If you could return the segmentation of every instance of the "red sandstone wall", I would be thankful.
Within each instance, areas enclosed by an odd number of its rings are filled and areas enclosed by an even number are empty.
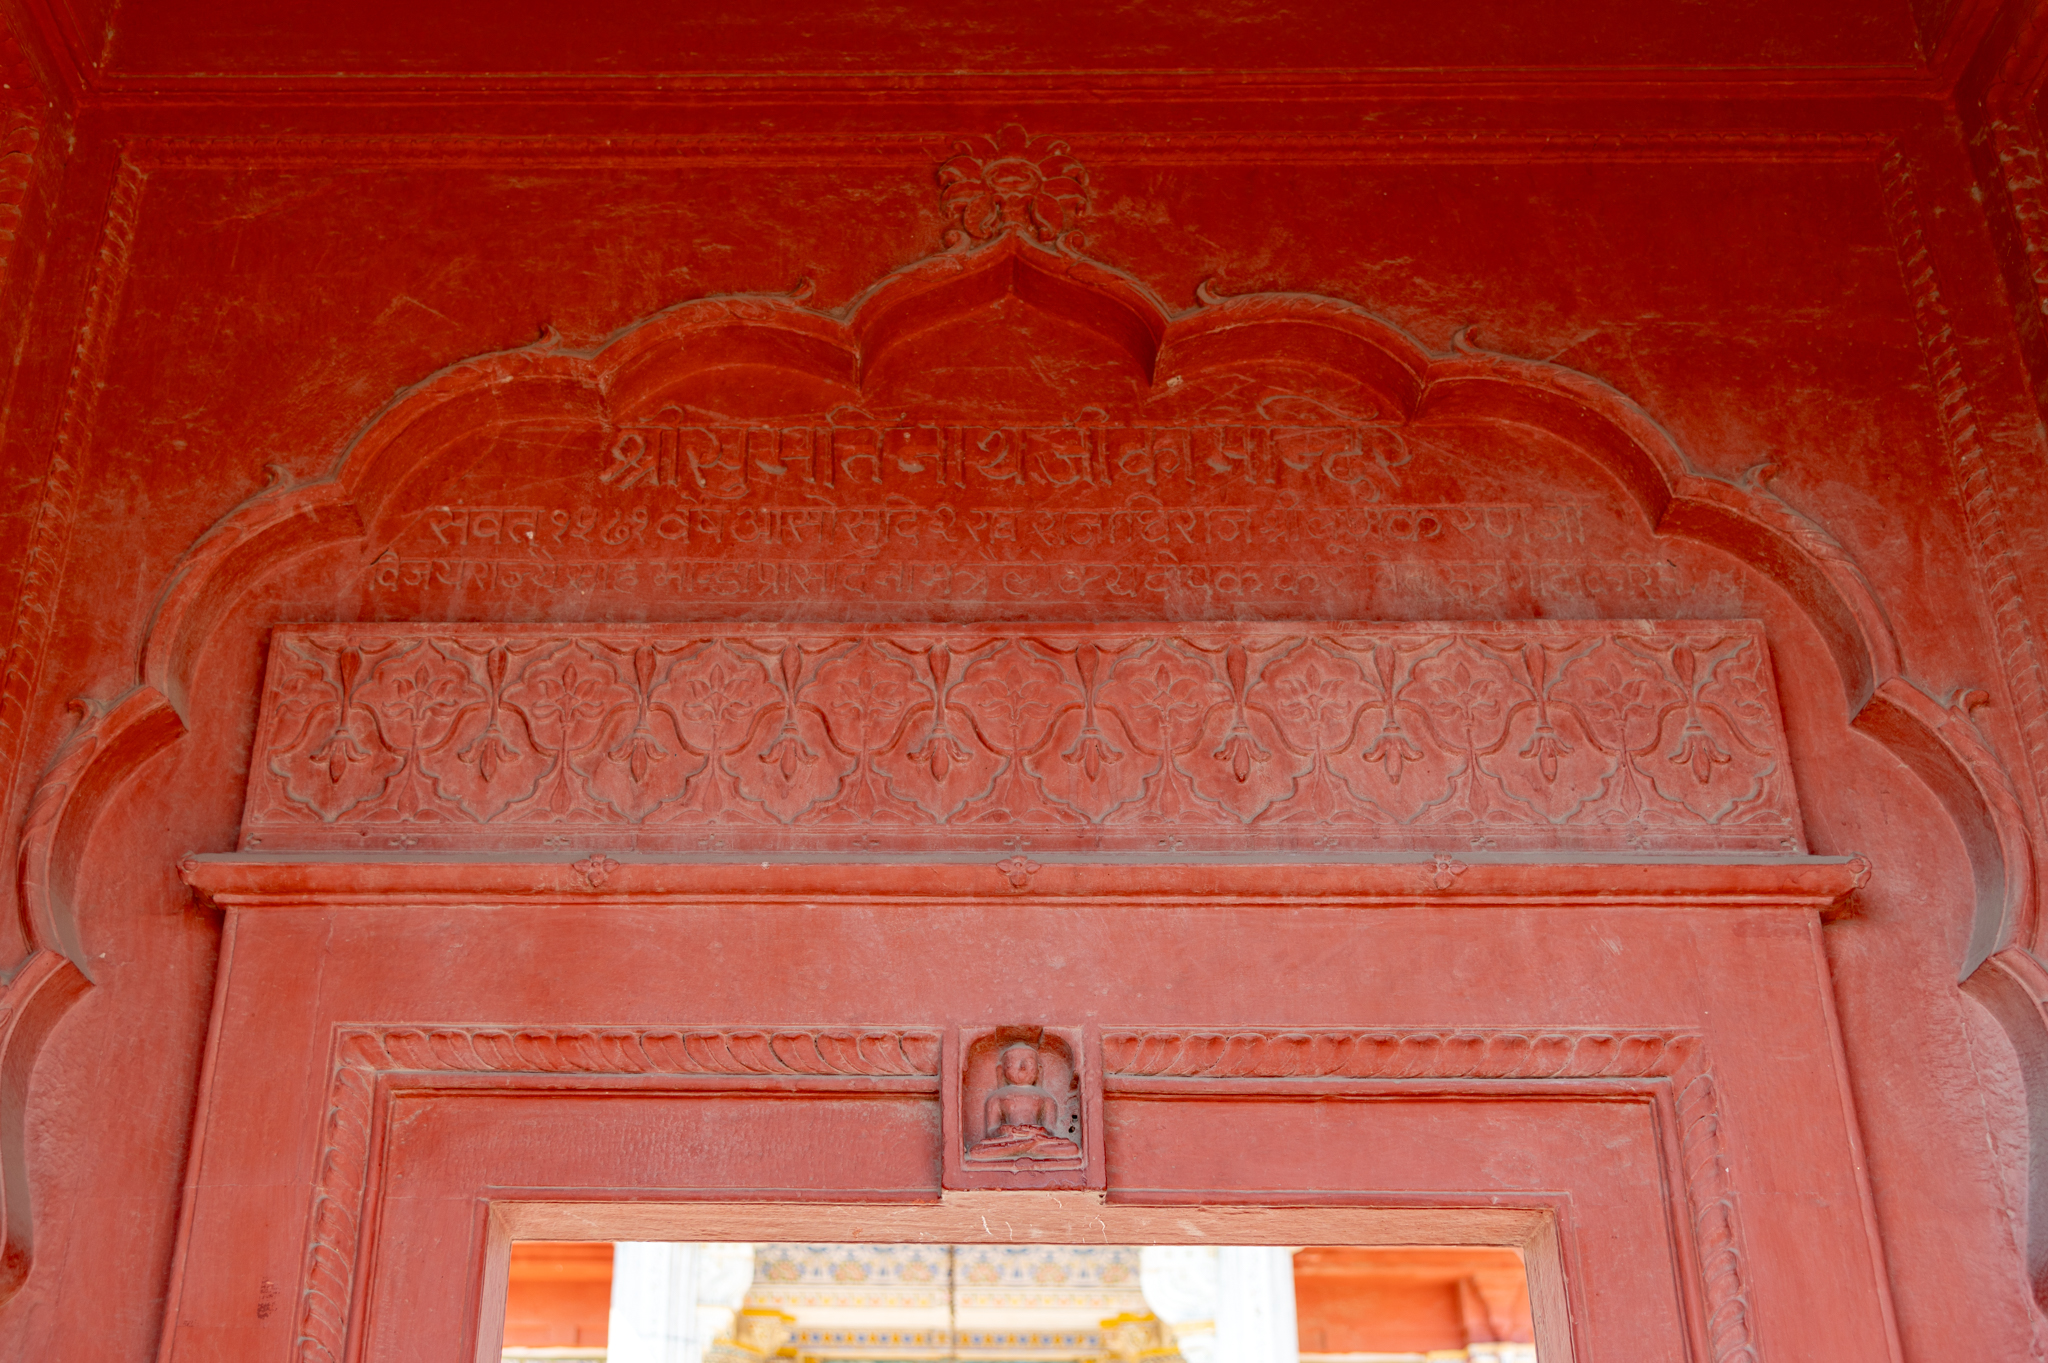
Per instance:
[[[546,327],[577,348],[682,298],[813,285],[815,307],[834,307],[941,241],[932,169],[948,138],[1014,120],[1068,137],[1096,187],[1088,250],[1186,306],[1206,279],[1222,291],[1303,290],[1355,299],[1442,350],[1467,326],[1486,348],[1588,370],[1644,405],[1702,471],[1730,480],[1771,462],[1778,495],[1828,527],[1873,579],[1914,679],[1934,696],[1981,687],[1993,700],[1977,717],[2032,807],[2021,703],[2048,588],[2038,419],[1957,126],[1937,101],[1883,98],[1808,104],[1374,103],[1110,102],[980,97],[752,109],[615,107],[563,116],[538,107],[373,111],[100,108],[56,117],[23,213],[35,249],[7,259],[0,337],[19,336],[0,533],[17,650],[5,735],[21,768],[12,820],[67,730],[71,697],[110,703],[132,686],[156,594],[188,546],[267,481],[319,478],[392,395],[462,357],[524,345]],[[35,1206],[35,1271],[0,1312],[0,1357],[138,1361],[155,1351],[211,990],[218,922],[176,882],[177,855],[232,845],[264,626],[360,609],[320,559],[252,597],[179,698],[191,737],[152,760],[95,831],[73,898],[93,985],[54,1029],[26,1093],[26,1191]],[[1971,930],[1971,866],[1943,806],[1891,752],[1856,731],[1818,638],[1774,588],[1750,584],[1730,603],[1768,620],[1814,850],[1864,853],[1877,867],[1857,918],[1828,928],[1841,1020],[1906,1359],[2019,1357],[2040,1346],[2021,1256],[2026,1132],[2018,1073],[2000,1030],[1955,987]]]
[[[1295,1255],[1295,1287],[1300,1349],[1305,1353],[1413,1353],[1463,1349],[1472,1343],[1498,1340],[1528,1342],[1532,1337],[1526,1276],[1518,1254],[1504,1250],[1427,1248],[1354,1249],[1310,1246]]]
[[[608,1333],[612,1266],[609,1242],[535,1242],[520,1242],[513,1247],[503,1341],[507,1347],[547,1347],[603,1345]]]

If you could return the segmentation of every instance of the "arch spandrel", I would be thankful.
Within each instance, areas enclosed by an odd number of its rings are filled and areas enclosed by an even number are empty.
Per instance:
[[[1157,312],[1166,364],[1149,386],[1126,382],[1128,412],[1083,399],[1041,415],[1044,425],[1274,425],[1292,428],[1289,464],[1320,463],[1339,475],[1322,486],[1282,486],[1290,467],[1265,485],[1274,498],[1337,492],[1354,503],[1392,500],[1381,464],[1406,457],[1405,441],[1476,440],[1472,430],[1521,432],[1475,461],[1475,467],[1596,468],[1621,488],[1649,529],[1668,516],[1690,516],[1696,535],[1748,559],[1817,560],[1796,516],[1769,498],[1686,473],[1683,460],[1648,416],[1598,381],[1560,368],[1471,350],[1436,356],[1395,328],[1346,303],[1297,294],[1211,300],[1182,313]],[[478,459],[477,442],[504,442],[503,450],[557,451],[564,442],[607,438],[636,423],[765,429],[800,423],[971,425],[972,412],[906,409],[893,392],[860,388],[861,317],[899,286],[889,282],[836,315],[813,312],[787,296],[715,300],[682,305],[622,332],[590,354],[564,351],[553,341],[460,364],[398,397],[358,438],[331,482],[260,500],[209,538],[213,556],[237,552],[219,541],[258,535],[267,513],[334,501],[372,525],[365,548],[386,552],[376,527],[449,498],[446,477]],[[1762,564],[1821,621],[1855,704],[1890,651],[1886,629],[1849,564],[1817,562]],[[947,272],[1014,277],[1003,256],[1056,254],[1005,235],[991,245],[933,258]],[[974,328],[979,320],[955,300],[921,328],[897,327],[896,354],[942,340],[948,327]],[[1070,279],[1118,291],[1118,307],[1158,304],[1114,272],[1067,262]],[[779,453],[736,462],[762,482],[795,486]],[[1331,426],[1361,431],[1366,457],[1328,456]],[[175,618],[205,572],[192,562],[164,603]],[[300,519],[272,554],[305,549],[319,529]],[[705,467],[693,492],[717,509],[717,471]],[[1077,310],[1056,316],[1024,303],[1018,311],[1073,329]],[[900,273],[912,277],[936,267],[923,261]],[[892,306],[908,310],[928,289]],[[1741,527],[1724,525],[1729,502]],[[1456,614],[1439,603],[1424,614]],[[803,501],[815,486],[782,498]]]
[[[338,476],[366,518],[360,591],[348,607],[367,618],[649,619],[680,618],[1041,618],[1105,611],[1120,619],[1598,617],[1757,614],[1756,587],[1719,555],[1655,536],[1647,513],[1670,508],[1669,451],[1643,444],[1640,417],[1592,381],[1473,352],[1440,357],[1351,305],[1296,295],[1226,299],[1156,319],[1173,370],[1149,381],[1077,308],[1054,313],[1010,291],[971,300],[930,287],[892,302],[886,285],[855,304],[848,322],[784,298],[719,300],[672,309],[583,356],[543,345],[459,366],[406,395],[366,432]],[[972,267],[1002,285],[1017,274],[1004,255],[1064,257],[1005,237],[965,264],[943,256],[949,276]],[[884,303],[898,313],[886,356],[858,386],[844,380],[864,364],[862,315]],[[1150,301],[1100,269],[1120,308]],[[921,300],[941,308],[914,328],[900,316]],[[868,568],[902,568],[879,596]]]

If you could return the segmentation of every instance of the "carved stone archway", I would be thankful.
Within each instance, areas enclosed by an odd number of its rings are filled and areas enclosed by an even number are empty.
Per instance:
[[[1870,583],[1836,541],[1767,488],[1702,476],[1644,410],[1592,376],[1459,343],[1441,353],[1349,302],[1306,295],[1201,296],[1184,310],[1084,250],[1073,230],[1086,188],[1063,151],[1007,136],[947,163],[955,239],[831,311],[786,294],[693,300],[577,351],[554,339],[457,364],[393,398],[325,479],[258,494],[194,546],[161,596],[129,695],[81,728],[34,802],[20,875],[47,987],[9,1019],[1,1069],[23,1075],[40,1031],[85,984],[70,891],[98,810],[123,779],[186,732],[255,734],[239,849],[186,859],[186,879],[228,915],[228,939],[166,1357],[289,1345],[306,1358],[378,1358],[409,1330],[448,1325],[421,1284],[460,1282],[469,1342],[484,1352],[494,1230],[531,1203],[756,1199],[930,1203],[1058,1188],[1129,1205],[1513,1207],[1550,1218],[1584,1360],[1656,1336],[1679,1358],[1760,1357],[1765,1336],[1802,1340],[1797,1295],[1879,1278],[1818,931],[1869,874],[1859,859],[1808,854],[1771,660],[1784,649],[1834,669],[1851,718],[1938,793],[1973,856],[1976,914],[1966,971],[2031,934],[2032,870],[2017,802],[1967,716],[1908,680]],[[1076,1168],[969,1187],[959,1175],[962,1034],[1004,1026],[1069,1030],[1087,1101]],[[641,1156],[731,1122],[773,1151],[860,1108],[891,1140],[805,1146],[805,1181],[777,1184],[742,1152],[693,1172]],[[1232,1156],[1231,1122],[1286,1149],[1385,1148],[1401,1178],[1343,1163],[1327,1185],[1279,1184]],[[1543,1158],[1507,1173],[1443,1134],[1442,1113],[1501,1123]],[[296,1286],[297,1311],[252,1327],[228,1305],[254,1270]],[[1479,485],[1600,490],[1592,530],[1540,500],[1467,495]],[[601,1114],[612,1143],[572,1180],[547,1154],[585,1114]],[[1828,1210],[1785,1206],[1769,1171],[1786,1159],[1827,1171]],[[1631,1308],[1602,1236],[1634,1246],[1669,1282]],[[928,380],[1056,354],[1001,392]],[[1858,1316],[1801,1356],[1875,1349],[1883,1322]],[[1443,546],[1500,527],[1521,538],[1489,560]],[[1627,1149],[1633,1184],[1603,1186],[1593,1148]],[[834,987],[761,965],[773,940]],[[421,1256],[461,1230],[466,1255],[423,1275]],[[1301,982],[1341,942],[1336,978]],[[988,178],[1006,157],[1039,177]],[[268,648],[260,698],[245,661]]]

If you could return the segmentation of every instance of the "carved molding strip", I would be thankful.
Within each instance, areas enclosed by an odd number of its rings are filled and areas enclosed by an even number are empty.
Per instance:
[[[1904,152],[1895,147],[1883,161],[1881,178],[1887,210],[1929,375],[1933,383],[1945,446],[1949,454],[1962,506],[1974,573],[1990,611],[2005,687],[2035,776],[2029,787],[2037,826],[2048,800],[2048,677],[2044,677],[2039,648],[2019,574],[2018,557],[2000,511],[2001,497],[1980,432],[1978,417],[1951,316],[1943,299],[1925,237],[1910,165]]]
[[[891,168],[930,163],[934,143],[930,136],[697,136],[415,135],[309,134],[270,136],[168,136],[137,138],[127,144],[132,157],[149,169],[304,168],[340,165],[415,165],[584,169],[598,167],[691,165],[710,168],[779,169],[825,167]],[[1181,134],[1147,140],[1144,146],[1075,137],[1092,161],[1122,167],[1266,164],[1276,159],[1313,164],[1594,162],[1755,161],[1857,161],[1874,159],[1883,143],[1876,135],[1748,129],[1701,129],[1613,132],[1564,129],[1511,132],[1425,129],[1391,133],[1331,134]]]
[[[4,674],[0,676],[0,762],[7,774],[0,795],[0,810],[13,811],[22,786],[29,717],[59,599],[82,483],[82,462],[89,447],[115,320],[124,291],[146,175],[125,158],[116,172],[80,322],[73,361],[26,554],[18,600],[8,637]]]
[[[1701,1041],[1696,1034],[1673,1032],[1426,1030],[1355,1030],[1111,1029],[1102,1034],[1104,1072],[1109,1078],[1292,1079],[1580,1079],[1666,1077],[1695,1062]]]
[[[2027,271],[2036,291],[2036,302],[2048,296],[2048,171],[2044,171],[2040,148],[2034,142],[2023,118],[2007,117],[1990,119],[1988,127],[2018,230]]]
[[[344,1030],[339,1041],[340,1064],[368,1071],[389,1070],[635,1074],[935,1077],[938,1072],[938,1031],[841,1028],[755,1029],[539,1028],[393,1027]]]
[[[1105,1081],[1113,1092],[1119,1078],[1470,1080],[1668,1080],[1676,1110],[1685,1196],[1707,1307],[1707,1330],[1715,1363],[1754,1363],[1758,1356],[1750,1325],[1736,1190],[1728,1168],[1714,1080],[1699,1034],[1678,1031],[1561,1029],[1528,1031],[1452,1029],[1266,1030],[1224,1029],[1107,1029],[1102,1038]]]
[[[10,276],[14,268],[13,257],[34,170],[35,157],[40,141],[41,121],[36,114],[20,109],[9,109],[0,115],[0,268]],[[0,51],[0,65],[7,65],[7,56],[18,51],[9,40]]]
[[[244,819],[245,850],[927,851],[936,848],[1135,852],[1441,845],[1782,853],[1804,849],[1762,629],[1751,622],[1518,622],[1419,625],[911,626],[809,633],[762,625],[589,628],[306,626],[275,634]]]
[[[311,1215],[295,1355],[303,1363],[341,1363],[360,1239],[376,1083],[380,1074],[403,1071],[521,1074],[665,1075],[937,1078],[940,1036],[936,1029],[846,1028],[686,1029],[660,1028],[510,1028],[408,1025],[340,1028]]]

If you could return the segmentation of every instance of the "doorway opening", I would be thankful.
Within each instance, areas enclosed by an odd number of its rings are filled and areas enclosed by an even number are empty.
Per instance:
[[[1509,1246],[1293,1246],[794,1243],[528,1240],[512,1244],[504,1323],[504,1360],[592,1363],[923,1363],[1476,1363],[1536,1363],[1527,1266],[1521,1251]]]

